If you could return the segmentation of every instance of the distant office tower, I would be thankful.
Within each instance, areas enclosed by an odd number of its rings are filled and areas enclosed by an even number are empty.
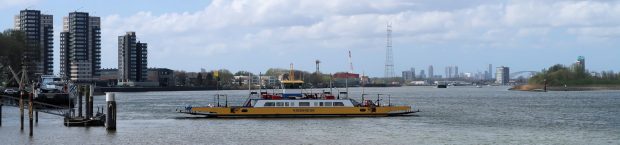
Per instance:
[[[410,71],[411,71],[412,80],[414,80],[416,77],[415,68],[412,67]]]
[[[488,64],[488,73],[486,77],[486,79],[491,80],[493,78],[492,73],[493,75],[492,70],[492,64]]]
[[[145,43],[136,42],[136,36],[135,32],[127,32],[124,36],[119,36],[118,43],[118,60],[119,82],[144,82],[147,78],[147,44]]]
[[[68,17],[63,17],[63,32],[60,33],[60,72],[61,76],[77,82],[88,82],[98,79],[100,75],[101,61],[101,57],[100,18],[89,16],[89,14],[85,12],[71,12]]]
[[[445,75],[447,79],[454,78],[458,78],[459,74],[458,70],[458,66],[447,66],[445,69]]]
[[[424,79],[426,75],[424,70],[420,70],[419,78],[422,79]]]
[[[575,61],[574,69],[578,72],[586,73],[585,72],[585,57],[583,56],[579,56],[577,59],[576,63]]]
[[[499,66],[501,67],[497,67],[496,74],[496,81],[494,81],[498,84],[506,85],[509,81],[509,76],[510,70],[509,72],[509,67]]]
[[[446,67],[445,68],[445,74],[444,74],[446,78],[450,78],[450,67],[448,66]]]
[[[408,81],[416,79],[415,78],[415,69],[413,68],[410,69],[412,70],[404,71],[402,72],[402,76],[404,80],[408,80]]]
[[[460,76],[458,69],[458,66],[454,66],[453,69],[454,70],[453,74],[453,78],[459,78]]]
[[[454,66],[448,66],[445,68],[445,72],[446,78],[450,79],[451,78],[455,78],[457,74],[456,72],[459,71],[455,69],[459,69]]]
[[[433,65],[429,65],[428,70],[428,78],[432,79],[433,77],[434,79]]]
[[[483,80],[489,80],[489,77],[490,75],[488,71],[484,71],[484,73],[482,77],[480,78]]]
[[[412,67],[411,70],[411,78],[412,76],[411,80],[414,80],[416,78],[415,73],[415,68]]]
[[[53,75],[53,15],[40,14],[42,13],[38,10],[29,10],[21,10],[19,15],[14,16],[15,29],[25,32],[26,38],[26,42],[28,49],[24,53],[26,62],[25,64],[31,74],[30,75],[38,76],[41,75]]]
[[[583,56],[579,56],[576,63],[581,67],[585,68],[585,57]]]

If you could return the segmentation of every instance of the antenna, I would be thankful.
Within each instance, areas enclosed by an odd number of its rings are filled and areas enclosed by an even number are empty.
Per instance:
[[[330,73],[330,82],[329,83],[330,93],[333,93],[333,88],[332,84],[333,78],[333,74]]]
[[[392,34],[392,26],[390,22],[388,22],[387,26],[387,30],[386,51],[385,72],[385,78],[388,79],[392,78],[395,76],[394,71],[393,52],[392,47],[392,38],[391,40]]]
[[[313,86],[313,87],[318,86],[320,81],[317,81],[317,79],[320,80],[321,76],[319,68],[319,66],[321,62],[321,61],[317,59],[315,62],[316,66],[316,70],[314,75],[315,79],[312,80]]]
[[[348,82],[349,76],[352,72],[353,69],[351,61],[351,53],[349,49],[348,53],[349,51],[349,58],[348,56],[350,64],[350,69],[348,73],[345,73],[345,85],[347,96],[348,99],[348,92],[349,94],[348,86]]]
[[[365,83],[364,84],[364,79],[363,79],[365,75],[365,73],[363,70],[362,74],[362,78],[360,78],[361,83],[362,95],[364,95],[365,91],[364,87]]]
[[[349,73],[353,73],[353,66],[351,56],[352,58],[351,53],[351,52],[349,49],[348,53],[349,53],[348,57],[350,68]]]
[[[289,79],[290,81],[295,80],[295,76],[294,71],[293,63],[291,63],[290,66]]]

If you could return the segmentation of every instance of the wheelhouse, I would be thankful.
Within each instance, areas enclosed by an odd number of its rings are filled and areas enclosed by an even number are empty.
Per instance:
[[[252,99],[251,102],[253,107],[354,107],[354,106],[353,102],[349,99],[345,99],[323,100],[274,100],[256,99]]]

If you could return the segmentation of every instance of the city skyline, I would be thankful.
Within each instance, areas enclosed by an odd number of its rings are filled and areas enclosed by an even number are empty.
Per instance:
[[[392,23],[393,29],[394,72],[400,72],[412,68],[423,68],[430,65],[440,68],[455,65],[460,67],[459,72],[485,72],[486,65],[507,66],[513,71],[539,71],[554,64],[571,65],[577,56],[585,56],[588,60],[588,69],[592,71],[618,70],[618,66],[610,62],[619,62],[616,38],[620,35],[619,2],[587,1],[583,2],[575,1],[482,1],[460,2],[436,1],[395,1],[382,2],[354,1],[360,5],[348,5],[351,1],[314,2],[310,1],[279,2],[267,1],[192,1],[172,7],[166,7],[172,2],[160,1],[131,1],[128,5],[142,5],[140,9],[122,6],[112,11],[107,9],[113,2],[97,1],[93,2],[3,1],[0,15],[6,20],[0,22],[0,29],[13,29],[12,17],[25,9],[34,9],[53,16],[54,37],[54,73],[59,74],[60,31],[62,32],[62,18],[75,11],[90,13],[101,18],[101,68],[113,68],[117,66],[117,37],[128,31],[140,32],[138,40],[149,42],[149,67],[164,67],[178,70],[195,71],[205,68],[210,70],[223,68],[233,71],[245,70],[257,73],[272,68],[288,68],[288,64],[293,63],[298,70],[314,71],[315,60],[320,59],[322,72],[348,72],[347,50],[351,50],[355,72],[375,77],[383,76],[385,63],[385,24]],[[260,63],[245,65],[247,61]]]

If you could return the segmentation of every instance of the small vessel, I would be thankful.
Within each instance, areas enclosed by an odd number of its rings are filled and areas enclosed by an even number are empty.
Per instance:
[[[444,84],[439,84],[435,87],[438,88],[447,88],[448,85]]]
[[[42,75],[40,78],[39,83],[37,87],[34,99],[35,101],[54,105],[73,108],[75,103],[74,98],[71,98],[69,94],[65,88],[67,82],[62,82],[60,77],[52,75]]]
[[[64,122],[63,124],[68,127],[79,126],[79,127],[96,126],[104,126],[106,121],[106,119],[105,114],[104,114],[101,112],[97,112],[94,116],[90,118],[78,117],[66,117],[64,118]]]
[[[182,109],[177,109],[178,112],[194,115],[203,115],[207,117],[342,117],[349,116],[354,117],[367,116],[395,116],[409,114],[417,112],[411,109],[411,106],[396,106],[391,104],[389,95],[387,104],[381,104],[382,94],[377,94],[377,100],[368,100],[362,99],[362,103],[347,97],[334,96],[329,92],[318,94],[285,93],[277,94],[270,94],[266,92],[262,92],[259,94],[253,91],[249,96],[260,96],[260,98],[253,98],[246,101],[243,106],[228,106],[228,103],[221,105],[213,106],[195,107],[189,106]],[[344,96],[346,92],[340,92]],[[216,96],[221,98],[221,95]]]

